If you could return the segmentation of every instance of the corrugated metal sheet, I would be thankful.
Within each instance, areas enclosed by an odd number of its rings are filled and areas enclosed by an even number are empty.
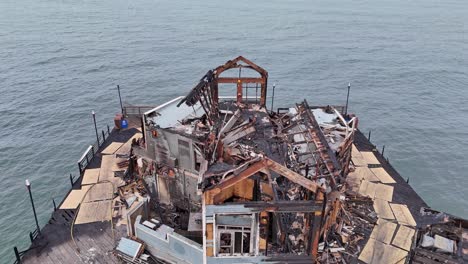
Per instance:
[[[138,242],[126,238],[122,238],[119,243],[116,249],[122,253],[131,257],[134,259],[136,258],[142,246],[142,244]]]

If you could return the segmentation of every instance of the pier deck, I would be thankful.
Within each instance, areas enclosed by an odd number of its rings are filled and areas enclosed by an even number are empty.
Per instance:
[[[51,218],[48,223],[41,230],[41,234],[34,241],[22,259],[22,263],[117,263],[118,261],[112,252],[120,238],[127,235],[126,225],[117,226],[110,221],[96,222],[81,224],[73,224],[77,211],[76,209],[60,209],[63,203],[63,201],[52,214]],[[102,151],[113,143],[127,143],[135,134],[139,133],[140,124],[139,120],[132,117],[129,121],[129,128],[122,130],[113,129],[106,140],[100,148],[94,158],[91,160],[86,169],[100,169],[103,156]],[[74,183],[73,187],[65,197],[64,202],[69,197],[72,191],[81,189],[83,177],[81,177]],[[73,226],[73,238],[72,240],[71,232]]]

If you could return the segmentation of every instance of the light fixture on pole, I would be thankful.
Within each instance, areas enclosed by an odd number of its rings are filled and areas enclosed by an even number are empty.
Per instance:
[[[28,190],[32,206],[35,220],[36,226],[39,234],[41,234],[40,228],[38,222],[37,216],[33,199],[31,191],[31,185],[28,179],[26,179],[25,182],[25,184]]]

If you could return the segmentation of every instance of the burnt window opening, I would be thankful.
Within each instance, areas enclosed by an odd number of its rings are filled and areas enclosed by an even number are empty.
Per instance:
[[[223,256],[250,255],[251,251],[251,227],[231,226],[222,226],[217,226],[218,230],[218,240],[219,246],[218,255]]]

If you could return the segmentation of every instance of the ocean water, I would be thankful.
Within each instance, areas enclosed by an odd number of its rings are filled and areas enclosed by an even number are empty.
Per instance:
[[[0,234],[0,263],[10,263],[13,257],[13,245],[23,249],[28,245],[28,232],[34,230],[34,222],[24,179],[30,179],[41,226],[45,225],[52,211],[52,198],[59,202],[70,187],[68,173],[78,174],[76,162],[95,136],[90,111],[96,111],[98,126],[103,129],[120,109],[115,85],[120,84],[124,101],[135,104],[157,105],[187,92],[207,70],[239,55],[244,55],[269,71],[269,84],[276,83],[275,106],[286,106],[306,98],[310,104],[345,104],[346,86],[351,81],[350,111],[359,115],[361,131],[372,131],[372,141],[380,147],[385,144],[385,155],[414,188],[433,208],[468,218],[468,15],[468,3],[464,0],[391,0],[371,1],[353,0],[331,1],[320,0],[258,1],[171,1],[141,0],[137,1],[1,0],[0,5]]]

